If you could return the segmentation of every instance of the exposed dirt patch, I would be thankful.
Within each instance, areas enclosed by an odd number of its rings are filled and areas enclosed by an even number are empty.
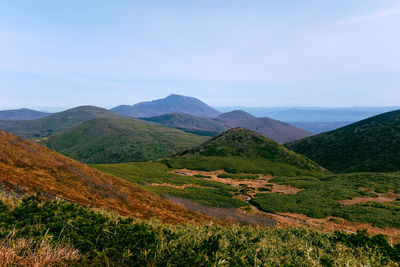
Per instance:
[[[337,230],[349,233],[356,233],[357,230],[367,229],[367,232],[372,235],[382,234],[388,237],[392,242],[400,242],[400,229],[392,228],[383,229],[368,223],[351,222],[341,218],[336,217],[316,218],[312,218],[302,214],[288,213],[280,213],[274,214],[261,211],[250,204],[251,210],[243,210],[239,213],[241,217],[244,214],[260,217],[268,216],[274,220],[277,225],[282,227],[291,226],[306,226],[312,228],[316,228],[325,231],[333,231]],[[259,175],[259,179],[241,179],[219,178],[218,174],[226,173],[222,170],[210,172],[198,171],[184,169],[172,171],[175,173],[183,175],[199,175],[208,176],[211,178],[200,178],[215,181],[231,185],[239,189],[239,194],[233,197],[248,202],[257,193],[272,193],[295,194],[305,189],[294,188],[290,186],[280,185],[270,182],[273,176]],[[174,202],[178,202],[188,209],[198,211],[220,218],[228,218],[219,216],[227,215],[227,210],[238,211],[234,209],[225,209],[205,207],[183,199],[175,200],[168,198]],[[341,201],[342,204],[348,205],[368,202],[369,201],[383,202],[396,200],[400,194],[394,194],[393,191],[384,194],[374,193],[379,197],[359,197],[349,200]],[[230,219],[240,221],[238,218],[228,216]],[[264,191],[266,187],[271,191]]]
[[[383,229],[378,227],[373,226],[369,223],[350,222],[342,218],[335,217],[317,218],[311,218],[303,214],[287,213],[268,214],[272,217],[282,226],[297,226],[301,225],[319,229],[322,230],[334,231],[337,230],[349,233],[356,233],[357,230],[367,229],[367,232],[372,235],[382,234],[387,236],[391,241],[396,242],[400,241],[400,229],[392,228],[387,228]]]
[[[394,190],[392,190],[385,193],[369,192],[378,196],[376,197],[371,197],[367,196],[363,197],[355,197],[351,199],[344,200],[338,201],[338,202],[342,204],[347,205],[361,204],[369,202],[390,202],[394,201],[398,198],[400,198],[400,194],[398,192],[397,194],[392,191]]]
[[[206,177],[202,179],[215,181],[233,186],[239,189],[242,194],[252,197],[259,193],[269,193],[296,194],[304,189],[295,188],[295,187],[285,185],[281,185],[270,182],[273,176],[269,175],[258,174],[259,178],[257,179],[243,179],[221,178],[217,176],[220,174],[226,174],[226,172],[222,170],[212,171],[209,172],[185,169],[179,169],[171,172],[180,175],[188,176],[201,175]]]
[[[301,191],[305,190],[294,187],[286,185],[283,185],[273,184],[271,192],[274,193],[291,194],[296,194]]]
[[[226,220],[231,220],[236,221],[244,225],[256,225],[269,227],[273,227],[276,225],[276,221],[269,216],[265,218],[265,214],[249,214],[242,211],[238,209],[228,208],[220,208],[204,206],[190,201],[186,199],[177,197],[169,196],[164,196],[169,200],[190,210],[200,212],[215,217]]]

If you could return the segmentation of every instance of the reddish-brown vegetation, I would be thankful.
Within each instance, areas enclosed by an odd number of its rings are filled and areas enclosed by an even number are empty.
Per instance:
[[[40,192],[46,197],[52,197],[57,196],[84,205],[118,212],[119,214],[132,216],[138,218],[145,219],[156,217],[166,222],[177,223],[183,222],[204,223],[215,221],[214,218],[195,212],[191,212],[124,180],[106,174],[48,149],[0,130],[0,189],[23,194],[30,194]]]

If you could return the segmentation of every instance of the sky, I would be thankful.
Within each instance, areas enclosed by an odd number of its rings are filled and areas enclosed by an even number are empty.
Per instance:
[[[0,1],[0,110],[25,107],[48,111],[89,104],[109,108],[122,104],[129,104],[161,98],[173,93],[196,97],[213,106],[238,106],[259,107],[304,106],[341,107],[352,106],[398,106],[400,102],[400,1],[375,0],[307,1],[297,0],[274,1],[262,0],[143,1],[73,0],[24,0]]]

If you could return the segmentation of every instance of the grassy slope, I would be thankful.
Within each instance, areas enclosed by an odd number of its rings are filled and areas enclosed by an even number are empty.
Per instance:
[[[0,129],[25,138],[39,138],[46,137],[52,134],[63,131],[84,121],[85,121],[97,118],[120,118],[118,114],[102,108],[91,106],[81,106],[51,115],[47,117],[39,119],[27,121],[0,121]]]
[[[222,169],[228,172],[237,173],[270,173],[274,175],[318,175],[324,173],[324,169],[318,165],[304,157],[285,148],[277,143],[249,130],[241,128],[235,128],[221,134],[213,138],[199,146],[184,152],[178,156],[167,159],[162,162],[173,168],[185,168],[203,170],[208,171]]]
[[[380,227],[391,227],[400,228],[400,201],[381,203],[372,202],[363,204],[345,205],[338,202],[340,200],[350,199],[355,197],[368,196],[375,196],[372,191],[382,193],[392,190],[396,193],[400,193],[400,174],[370,173],[355,173],[353,174],[347,174],[326,176],[318,178],[314,177],[278,177],[273,179],[272,182],[296,187],[306,189],[296,194],[286,195],[269,193],[256,195],[256,197],[252,199],[252,203],[267,212],[289,212],[305,214],[311,217],[322,218],[329,216],[340,217],[351,221],[362,222],[369,222]],[[359,190],[364,187],[367,190]]]
[[[31,142],[4,132],[0,130],[0,182],[3,189],[18,193],[30,193],[43,192],[47,196],[58,196],[84,205],[97,207],[115,211],[125,215],[130,215],[140,218],[150,218],[155,216],[170,222],[181,222],[188,221],[201,222],[210,221],[209,217],[187,211],[149,192],[122,179],[107,175],[97,170],[61,155],[44,147],[35,144]]]
[[[304,155],[318,163],[331,171],[340,173],[365,171],[384,172],[391,172],[400,170],[400,110],[379,115],[341,128],[330,132],[324,133],[301,140],[286,144],[286,146],[296,152]]]
[[[144,161],[167,157],[185,149],[189,148],[204,142],[208,138],[183,132],[178,130],[160,126],[134,119],[129,119],[121,118],[119,119],[97,119],[84,122],[61,133],[51,136],[44,142],[48,147],[61,153],[67,156],[86,163],[115,163],[135,161]]]
[[[386,266],[395,266],[395,261],[399,261],[400,245],[390,246],[382,236],[368,237],[363,231],[353,236],[339,233],[329,234],[303,228],[287,229],[277,228],[271,229],[248,227],[219,227],[183,225],[170,225],[152,221],[149,222],[118,217],[112,217],[107,214],[102,214],[64,202],[41,202],[34,198],[28,198],[10,211],[0,200],[0,238],[8,237],[7,243],[15,244],[14,239],[20,238],[33,239],[39,245],[45,242],[57,247],[67,244],[80,251],[81,259],[70,263],[71,265],[106,266],[260,266],[268,265],[277,266]],[[57,258],[50,259],[51,265],[61,265],[61,261],[57,262]],[[24,255],[35,249],[36,245],[24,250]],[[42,255],[48,251],[41,251]]]
[[[151,162],[131,162],[133,163],[109,164],[97,164],[92,166],[104,172],[124,179],[130,182],[143,185],[147,189],[161,195],[171,195],[186,198],[201,204],[209,206],[230,208],[231,207],[236,207],[245,206],[246,203],[238,199],[232,198],[233,194],[238,190],[234,187],[217,182],[201,179],[191,176],[183,176],[168,172],[169,170],[167,166],[161,163]],[[186,185],[193,185],[182,189],[174,188],[167,186],[146,186],[150,184],[164,184],[164,183],[177,186]],[[205,187],[201,188],[195,186]]]

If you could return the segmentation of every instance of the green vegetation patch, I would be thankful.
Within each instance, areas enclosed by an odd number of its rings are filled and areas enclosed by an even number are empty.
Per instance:
[[[312,170],[302,169],[286,163],[273,161],[269,159],[233,156],[220,157],[216,156],[185,156],[183,157],[175,157],[163,160],[161,161],[171,168],[181,169],[185,168],[194,170],[207,171],[223,170],[229,173],[233,173],[237,174],[242,173],[255,173],[276,175],[283,176],[315,175],[323,173],[321,172],[316,172]]]
[[[400,188],[400,175],[396,174],[368,173],[357,173],[353,174],[328,176],[320,178],[312,177],[277,177],[272,180],[276,183],[306,189],[292,195],[266,193],[268,194],[258,194],[252,199],[252,203],[261,209],[268,212],[290,212],[304,214],[311,217],[318,218],[323,218],[329,216],[340,217],[351,221],[362,222],[368,222],[380,227],[400,227],[400,203],[396,201],[383,203],[370,202],[364,204],[344,205],[337,202],[340,200],[350,199],[355,197],[370,196],[377,196],[369,191],[384,192],[391,190],[398,192]],[[365,188],[365,190],[359,190],[360,187]]]
[[[213,188],[207,188],[187,187],[183,189],[177,189],[172,187],[164,186],[153,186],[149,187],[145,187],[149,190],[160,195],[169,195],[183,198],[188,199],[197,203],[203,205],[222,208],[237,208],[248,205],[247,203],[239,199],[232,198],[233,196],[232,191],[225,190]]]
[[[290,149],[307,157],[333,172],[339,173],[358,172],[390,172],[399,171],[400,165],[400,109],[375,116],[349,125],[336,130],[327,132],[289,143],[285,145]]]
[[[101,171],[111,175],[116,176],[131,182],[142,185],[147,185],[152,183],[156,183],[160,184],[165,183],[181,186],[180,185],[190,184],[215,188],[228,191],[236,191],[236,188],[219,182],[201,179],[193,176],[184,176],[169,172],[170,170],[165,164],[154,162],[129,162],[131,163],[109,164],[92,164],[91,166]]]
[[[147,122],[135,119],[121,118],[119,119],[97,119],[86,121],[63,132],[50,136],[47,140],[43,141],[46,146],[67,156],[86,163],[114,163],[152,160],[167,157],[176,154],[176,153],[200,144],[209,138],[184,132],[176,129],[160,126]]]
[[[222,169],[230,173],[257,173],[270,174],[280,176],[319,175],[327,173],[322,167],[303,156],[294,152],[275,142],[257,133],[247,129],[241,128],[234,128],[212,138],[199,146],[183,152],[177,156],[163,160],[170,168],[185,168],[197,170],[211,171]]]
[[[189,187],[183,189],[179,189],[167,186],[144,186],[148,190],[154,192],[160,195],[170,195],[189,199],[203,205],[219,207],[240,207],[248,204],[238,199],[232,198],[233,194],[232,192],[236,192],[238,188],[215,181],[206,180],[192,176],[183,176],[168,172],[168,167],[162,163],[152,162],[131,162],[133,163],[107,164],[91,165],[94,167],[104,172],[124,179],[137,184],[146,185],[154,183],[161,184],[165,183],[178,186],[185,185],[196,185],[207,188]]]
[[[67,244],[79,250],[84,257],[70,265],[107,266],[266,266],[321,266],[393,266],[400,261],[400,245],[391,245],[380,235],[370,237],[364,232],[350,235],[338,232],[331,234],[304,228],[275,228],[271,229],[235,226],[231,227],[182,225],[163,224],[156,221],[143,221],[96,212],[88,208],[83,208],[77,205],[61,201],[42,201],[35,197],[24,198],[21,204],[10,210],[0,201],[0,238],[6,238],[12,231],[15,237],[32,238],[39,243],[44,240],[54,245]]]

